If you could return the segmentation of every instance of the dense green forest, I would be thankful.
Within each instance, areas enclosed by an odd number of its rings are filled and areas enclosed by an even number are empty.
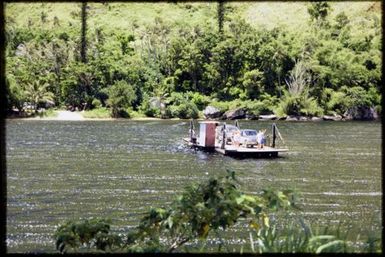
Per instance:
[[[226,2],[169,2],[156,3],[6,3],[5,8],[7,106],[10,114],[16,110],[22,115],[26,105],[37,111],[39,106],[45,106],[49,103],[57,108],[76,108],[88,112],[90,116],[137,117],[143,116],[167,118],[194,118],[203,117],[203,110],[210,105],[222,112],[242,108],[250,119],[262,114],[274,114],[280,117],[292,115],[309,117],[327,115],[353,116],[363,110],[381,113],[382,57],[381,2],[294,2],[290,3]]]

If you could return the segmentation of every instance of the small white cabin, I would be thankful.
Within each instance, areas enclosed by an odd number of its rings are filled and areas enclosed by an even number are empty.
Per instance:
[[[201,121],[203,122],[199,122],[199,130],[198,145],[204,147],[210,147],[214,148],[215,146],[215,140],[216,128],[219,124],[219,122],[213,121]]]

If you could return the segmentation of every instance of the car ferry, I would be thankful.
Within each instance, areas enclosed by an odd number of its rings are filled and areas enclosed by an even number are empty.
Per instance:
[[[196,134],[193,121],[190,121],[189,137],[183,139],[188,145],[194,147],[209,151],[215,151],[224,155],[248,157],[278,157],[278,153],[287,152],[288,148],[278,148],[276,144],[278,136],[284,144],[284,141],[275,123],[272,124],[272,134],[265,136],[263,131],[259,131],[259,133],[255,130],[248,129],[240,130],[237,120],[235,125],[227,125],[226,122],[212,121],[199,121],[199,135]]]

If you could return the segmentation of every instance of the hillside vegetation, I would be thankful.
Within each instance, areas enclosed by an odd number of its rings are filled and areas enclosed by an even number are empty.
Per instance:
[[[202,117],[204,108],[209,105],[216,107],[222,113],[230,109],[242,108],[250,118],[263,114],[316,116],[327,115],[351,116],[363,109],[381,111],[381,10],[380,2],[276,2],[231,2],[221,5],[215,2],[164,2],[156,3],[89,3],[85,6],[80,3],[7,3],[5,8],[7,97],[9,113],[19,109],[21,116],[26,105],[31,106],[35,111],[47,101],[59,107],[69,107],[81,109],[108,108],[113,117],[128,117],[138,115],[167,118],[193,118]]]

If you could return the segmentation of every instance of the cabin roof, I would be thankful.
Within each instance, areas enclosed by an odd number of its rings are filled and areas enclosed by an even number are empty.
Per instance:
[[[201,121],[197,123],[204,124],[209,123],[210,124],[215,123],[219,123],[219,121]]]

